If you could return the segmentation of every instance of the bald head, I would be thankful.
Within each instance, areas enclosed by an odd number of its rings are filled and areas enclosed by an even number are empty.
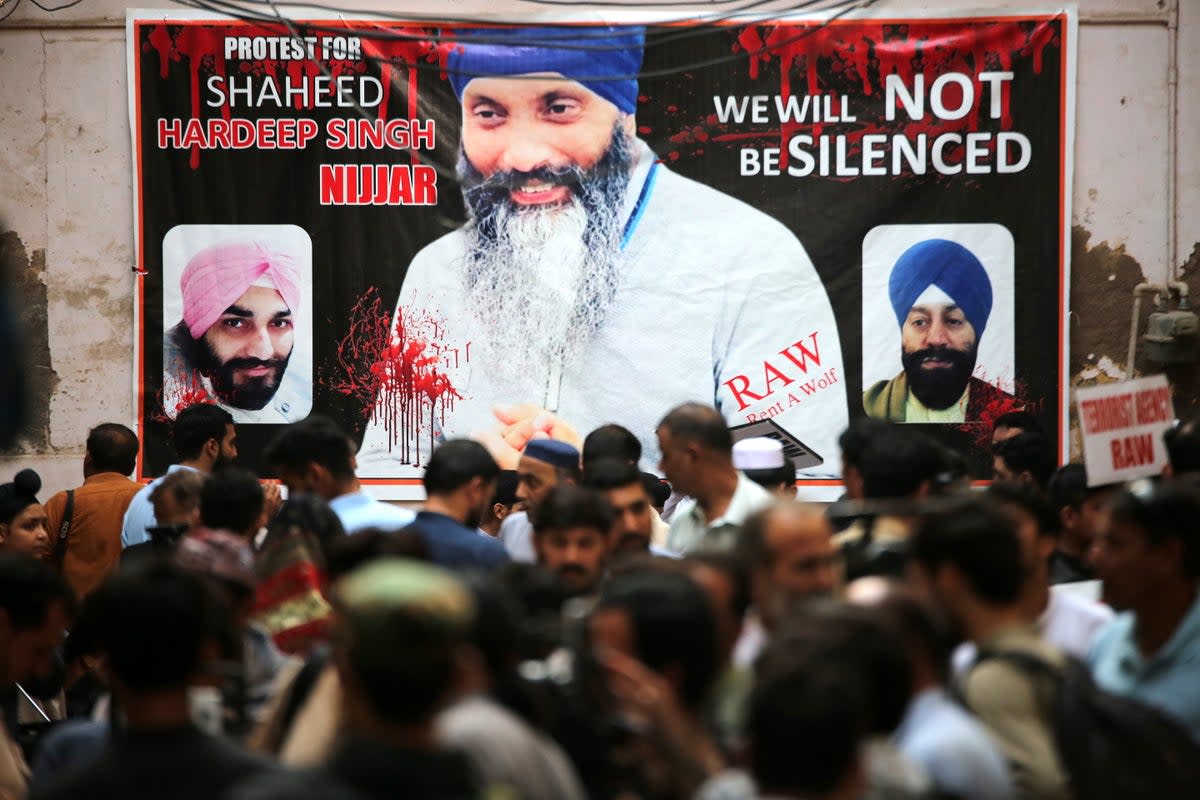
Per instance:
[[[789,501],[784,501],[757,512],[745,521],[739,546],[753,571],[754,603],[767,626],[776,627],[799,603],[812,598],[830,595],[837,589],[841,579],[841,559],[833,540],[833,530],[827,518],[809,506]]]
[[[735,477],[735,471],[732,465],[732,438],[724,418],[712,407],[697,403],[686,403],[671,410],[658,425],[656,431],[661,453],[660,467],[676,490],[684,494],[696,496],[702,492],[702,484],[706,473],[719,471]]]

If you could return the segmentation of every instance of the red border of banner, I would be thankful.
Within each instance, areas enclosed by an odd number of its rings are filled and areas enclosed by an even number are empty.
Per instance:
[[[921,17],[917,16],[831,20],[827,24],[834,26],[853,25],[864,23],[903,24],[920,18],[922,23],[956,25],[975,23],[1037,21],[1061,21],[1060,40],[1062,55],[1060,62],[1060,135],[1058,220],[1059,236],[1058,259],[1058,311],[1057,362],[1060,375],[1056,389],[1056,410],[1060,425],[1065,425],[1064,394],[1068,377],[1065,373],[1067,284],[1066,253],[1067,232],[1065,214],[1068,188],[1067,181],[1068,66],[1073,55],[1066,50],[1073,42],[1069,34],[1070,14],[1064,13],[955,17]],[[144,278],[146,272],[143,215],[142,117],[140,32],[144,25],[215,25],[268,27],[278,23],[219,18],[205,19],[146,19],[133,21],[134,75],[137,181],[137,288],[138,319],[137,342],[137,423],[139,439],[137,479],[144,482],[151,480],[143,473],[145,440],[144,329],[145,325]],[[373,479],[362,478],[360,484],[381,486],[421,486],[420,478]],[[784,19],[752,22],[729,20],[710,24],[714,27],[737,27],[749,24],[804,24]],[[799,487],[834,487],[842,485],[842,481],[835,479],[801,479],[796,482]],[[429,27],[429,21],[369,20],[372,24],[400,27],[408,26]],[[1059,464],[1063,463],[1066,432],[1061,430],[1056,446]],[[302,23],[325,25],[346,24],[346,19],[332,20],[308,19]],[[596,23],[573,21],[554,24],[571,25],[588,25]],[[689,23],[656,23],[664,27],[683,26]]]

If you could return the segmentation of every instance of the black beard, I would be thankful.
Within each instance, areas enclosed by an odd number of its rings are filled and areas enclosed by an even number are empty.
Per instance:
[[[292,354],[282,359],[233,358],[221,364],[208,342],[202,339],[200,343],[207,356],[207,363],[200,368],[210,378],[214,392],[223,404],[243,410],[260,410],[268,404],[278,391]],[[234,372],[239,369],[247,369],[261,366],[270,367],[274,372],[265,376],[246,379],[242,386],[234,385]]]
[[[977,345],[965,352],[946,347],[938,346],[912,352],[902,351],[902,363],[908,379],[909,390],[925,407],[936,410],[946,410],[960,399],[967,387],[975,366],[977,354]],[[947,361],[951,364],[949,368],[926,370],[920,365],[927,360]]]

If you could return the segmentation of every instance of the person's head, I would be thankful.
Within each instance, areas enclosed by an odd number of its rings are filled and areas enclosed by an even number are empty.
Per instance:
[[[551,439],[534,439],[529,442],[522,453],[517,466],[518,479],[517,498],[524,502],[530,517],[534,516],[548,493],[557,486],[578,484],[580,477],[580,459],[578,451],[568,443]]]
[[[48,560],[51,554],[50,535],[47,526],[47,513],[35,495],[41,487],[41,477],[31,469],[24,469],[17,473],[12,482],[0,485],[0,550],[27,554],[40,560]]]
[[[677,491],[685,495],[697,496],[702,491],[705,474],[710,471],[732,472],[732,437],[724,419],[715,408],[697,403],[686,403],[671,410],[655,428],[661,454],[660,468]]]
[[[1036,416],[1027,411],[1013,411],[998,416],[993,423],[992,440],[993,445],[1016,436],[1022,433],[1034,433],[1043,434],[1044,431]]]
[[[949,678],[951,654],[956,643],[948,630],[943,617],[924,601],[907,585],[895,579],[872,576],[859,579],[848,585],[845,593],[847,602],[876,610],[884,622],[904,640],[913,668],[914,694],[929,685],[946,683]]]
[[[582,463],[585,468],[591,463],[600,459],[616,459],[636,465],[640,461],[642,453],[641,443],[633,433],[620,425],[610,423],[598,427],[585,437],[582,450]]]
[[[779,497],[794,498],[796,494],[795,471],[794,463],[785,456],[782,444],[777,440],[767,437],[754,437],[735,442],[732,451],[733,466],[744,473],[748,478]]]
[[[612,554],[647,552],[650,546],[653,530],[653,522],[651,501],[635,463],[611,458],[603,458],[587,463],[583,473],[583,487],[600,493],[610,506],[615,519],[609,537],[609,546]]]
[[[941,450],[937,444],[922,432],[910,426],[893,425],[873,436],[864,449],[858,469],[862,479],[863,497],[869,499],[920,499],[931,491],[945,463]]]
[[[842,580],[840,555],[833,541],[833,530],[827,518],[812,508],[790,501],[782,501],[753,514],[744,521],[738,548],[751,572],[753,604],[766,626],[773,627],[780,623],[798,607],[812,599],[832,595]]]
[[[700,551],[688,555],[683,561],[684,569],[692,579],[708,596],[713,607],[718,639],[719,663],[723,665],[728,663],[742,631],[745,618],[751,603],[751,582],[749,569],[743,558],[734,552]]]
[[[198,527],[181,537],[171,557],[175,564],[211,582],[232,612],[234,622],[239,632],[248,621],[253,608],[257,579],[254,569],[254,554],[247,537],[228,531]]]
[[[1056,467],[1056,455],[1051,441],[1040,433],[1021,433],[994,445],[994,468],[995,478],[1000,481],[1015,481],[1022,482],[1035,486],[1039,491],[1044,491],[1051,476]]]
[[[501,470],[497,478],[495,488],[479,527],[486,529],[493,535],[497,534],[499,526],[515,509],[518,502],[516,494],[519,480],[516,470]]]
[[[561,486],[551,490],[532,516],[534,549],[539,563],[557,574],[563,582],[573,593],[584,594],[593,591],[603,578],[609,555],[609,534],[613,524],[613,513],[605,499],[596,492],[571,486]]]
[[[463,517],[459,521],[465,525],[473,528],[479,525],[491,504],[500,470],[499,466],[489,452],[478,442],[466,439],[458,439],[445,442],[435,449],[425,469],[423,484],[429,498],[437,498],[448,506],[453,506],[458,514]]]
[[[475,613],[468,635],[468,641],[478,650],[490,682],[503,681],[514,674],[520,659],[519,648],[523,610],[520,602],[508,587],[493,574],[467,573],[460,578],[473,597]]]
[[[410,529],[394,530],[384,530],[377,528],[366,528],[350,536],[343,536],[331,539],[326,550],[327,572],[330,584],[369,563],[384,559],[401,559],[426,562],[433,561],[424,535]]]
[[[754,665],[758,679],[767,679],[783,665],[800,660],[811,660],[813,664],[835,665],[856,683],[864,703],[866,733],[881,736],[890,735],[902,721],[912,690],[912,668],[902,638],[877,610],[833,601],[814,604],[788,621],[787,625],[773,636],[770,644]]]
[[[762,797],[854,798],[861,796],[867,784],[859,749],[865,735],[863,698],[858,692],[858,685],[837,665],[821,665],[799,658],[795,663],[781,666],[768,679],[757,681],[748,701],[746,723],[749,770]]]
[[[106,658],[106,666],[118,700],[127,702],[131,697],[186,691],[188,686],[211,679],[210,668],[220,657],[221,645],[233,624],[229,607],[205,578],[168,561],[152,560],[119,570],[87,598],[85,613],[96,621],[99,645]]]
[[[315,543],[322,560],[322,567],[328,562],[328,552],[334,543],[348,538],[338,516],[321,497],[310,494],[295,494],[288,497],[268,523],[266,541],[269,542],[282,536],[296,535],[310,537]]]
[[[225,530],[251,539],[258,531],[264,504],[264,493],[256,475],[251,471],[242,467],[228,466],[217,470],[204,482],[200,498],[200,523],[213,530]]]
[[[839,436],[838,445],[841,452],[842,477],[847,500],[861,500],[865,498],[861,468],[864,452],[869,444],[876,436],[893,427],[891,422],[872,417],[861,417],[851,422],[845,431]]]
[[[126,426],[115,423],[102,423],[88,432],[84,462],[84,477],[106,472],[110,472],[128,476],[134,471],[139,447],[139,442],[135,433]]]
[[[671,496],[672,490],[670,485],[653,473],[642,472],[641,477],[645,490],[650,498],[652,507],[660,514],[664,512],[665,505]]]
[[[909,574],[916,589],[950,619],[962,627],[966,613],[975,608],[1012,609],[1018,605],[1025,578],[1021,545],[1011,516],[998,504],[985,498],[959,498],[926,515],[919,521],[910,540]]]
[[[175,339],[194,367],[210,381],[218,400],[224,405],[245,410],[260,410],[272,400],[281,383],[294,348],[296,319],[300,312],[302,273],[298,258],[274,243],[259,241],[216,244],[199,251],[190,259],[181,276],[183,320],[175,329]]]
[[[500,378],[519,376],[531,365],[576,354],[603,321],[619,283],[624,200],[635,158],[634,117],[637,94],[636,74],[641,65],[644,31],[640,28],[585,28],[586,41],[602,48],[584,51],[561,48],[562,30],[546,28],[458,31],[448,59],[451,84],[463,107],[458,175],[468,213],[466,272],[468,304],[488,333],[481,345],[491,352]]]
[[[588,626],[590,640],[601,663],[607,649],[635,659],[668,680],[679,703],[688,710],[697,710],[703,704],[718,673],[718,646],[715,621],[710,601],[696,583],[677,570],[647,566],[615,575],[605,584]]]
[[[348,721],[352,728],[373,730],[388,729],[427,732],[435,713],[448,702],[463,672],[463,644],[476,613],[471,594],[452,574],[433,565],[399,559],[382,559],[360,568],[339,581],[333,592],[335,615],[332,629],[333,657],[345,692]]]
[[[6,688],[30,678],[43,675],[50,671],[56,650],[62,643],[74,602],[71,591],[59,574],[46,564],[24,553],[0,551],[0,687]]]
[[[208,472],[218,467],[232,463],[238,456],[236,433],[232,416],[228,411],[214,404],[198,403],[184,408],[172,423],[172,439],[178,458]]]
[[[1111,485],[1089,488],[1086,468],[1080,464],[1068,464],[1059,468],[1052,476],[1047,487],[1047,496],[1052,508],[1057,515],[1061,534],[1061,547],[1078,555],[1085,555],[1096,534],[1107,523],[1108,503],[1117,487]]]
[[[193,470],[179,469],[166,475],[152,490],[150,498],[157,526],[179,526],[190,527],[198,521],[201,498],[206,476]]]
[[[971,251],[957,243],[941,239],[930,239],[915,244],[900,256],[889,278],[889,298],[901,330],[901,358],[910,392],[927,408],[941,410],[954,405],[964,394],[975,367],[979,343],[984,333],[992,308],[993,296],[991,282],[984,266]]]
[[[1152,605],[1156,597],[1169,588],[1194,585],[1200,577],[1200,535],[1195,524],[1200,517],[1200,494],[1194,486],[1173,483],[1157,485],[1149,481],[1137,481],[1113,499],[1107,526],[1098,533],[1091,551],[1092,566],[1103,583],[1103,600],[1117,610],[1140,609]]]
[[[313,493],[329,501],[346,493],[347,486],[355,480],[353,445],[342,429],[332,419],[314,414],[299,422],[291,424],[278,434],[265,450],[265,459],[290,493]]]
[[[1027,580],[1046,584],[1048,580],[1048,560],[1055,548],[1059,531],[1058,519],[1049,503],[1037,489],[1029,485],[1013,482],[995,482],[987,489],[987,496],[1005,509],[1011,517],[1020,542],[1023,566]]]
[[[1200,473],[1200,423],[1192,419],[1181,423],[1163,432],[1163,438],[1168,457],[1168,464],[1166,470],[1171,476],[1179,476],[1192,473]]]

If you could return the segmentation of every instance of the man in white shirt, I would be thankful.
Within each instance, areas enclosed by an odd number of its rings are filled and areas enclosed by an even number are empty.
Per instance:
[[[532,519],[551,490],[560,485],[577,485],[580,477],[580,458],[578,450],[565,442],[549,439],[537,439],[530,442],[521,455],[517,468],[517,499],[524,504],[524,510],[509,515],[501,525],[498,536],[513,561],[531,563],[537,560],[533,539]]]
[[[825,459],[810,475],[837,475],[836,435],[849,421],[838,326],[821,279],[799,240],[779,221],[728,195],[671,171],[637,135],[638,73],[642,60],[644,29],[630,28],[511,28],[457,33],[449,58],[449,79],[463,106],[459,174],[469,221],[421,250],[405,274],[393,329],[415,340],[433,323],[440,353],[439,370],[455,391],[453,402],[437,408],[445,436],[478,435],[505,469],[513,467],[523,446],[538,433],[578,443],[578,433],[618,418],[641,436],[646,462],[653,464],[657,442],[649,435],[659,408],[697,398],[716,406],[729,424],[770,417]],[[381,400],[359,456],[363,474],[394,475],[401,465],[389,444],[401,426]],[[554,46],[575,35],[586,38],[588,50]]]
[[[656,432],[662,457],[660,466],[676,491],[691,498],[680,503],[673,513],[667,548],[682,555],[699,548],[731,549],[735,546],[740,526],[747,516],[771,503],[771,494],[734,468],[732,458],[732,438],[724,419],[714,408],[696,403],[686,403],[671,410],[657,426]]]
[[[219,467],[233,462],[238,456],[235,426],[230,412],[218,405],[199,403],[183,409],[172,425],[172,439],[180,461],[168,468],[167,474],[181,470],[193,470],[206,476]],[[148,528],[157,525],[151,496],[165,475],[158,478],[133,496],[124,518],[121,537],[123,548],[149,541]]]
[[[297,493],[311,493],[323,498],[338,517],[347,535],[370,528],[392,531],[406,527],[416,518],[413,511],[378,500],[363,490],[354,472],[354,455],[351,440],[331,419],[311,414],[306,420],[288,426],[268,446],[265,457],[291,495]]]

